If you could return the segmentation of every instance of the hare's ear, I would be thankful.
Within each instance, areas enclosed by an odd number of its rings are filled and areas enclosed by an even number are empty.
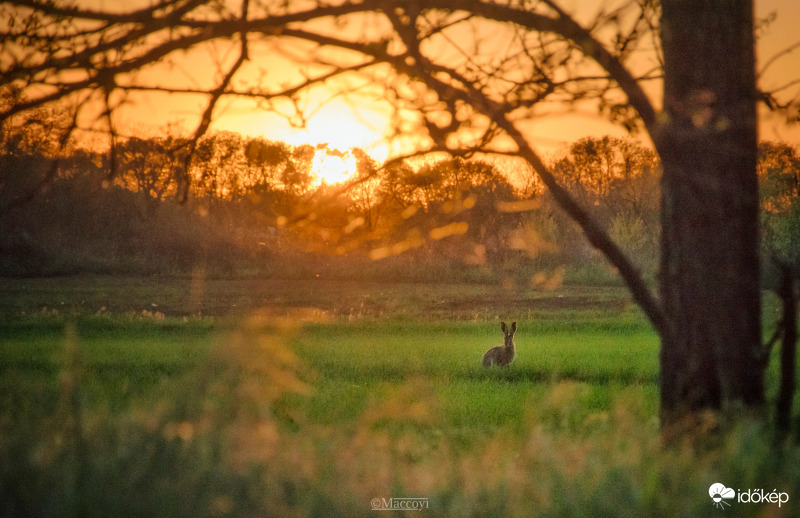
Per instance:
[[[505,322],[501,322],[501,330],[504,332],[502,333],[507,333],[507,327]]]
[[[513,322],[511,326],[511,333],[512,335],[515,334],[517,327],[517,323],[515,322]]]

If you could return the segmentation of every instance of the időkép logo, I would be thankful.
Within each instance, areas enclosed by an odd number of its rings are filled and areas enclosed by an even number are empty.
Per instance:
[[[777,504],[779,507],[789,501],[789,495],[785,492],[778,492],[777,490],[769,491],[762,489],[740,490],[735,490],[727,487],[721,483],[714,483],[709,488],[709,496],[711,497],[713,506],[719,509],[725,509],[731,506],[731,502],[741,503],[746,504],[750,503],[757,504]]]

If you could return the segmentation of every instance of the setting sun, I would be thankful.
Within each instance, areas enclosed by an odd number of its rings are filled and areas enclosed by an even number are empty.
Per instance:
[[[349,152],[341,152],[337,150],[332,150],[328,148],[322,148],[317,150],[313,160],[312,170],[316,177],[316,183],[331,185],[344,182],[350,178],[356,171],[356,158]]]
[[[220,115],[214,124],[214,129],[233,131],[277,141],[285,142],[291,145],[328,145],[331,149],[348,150],[353,147],[361,148],[376,160],[381,161],[386,160],[390,153],[385,136],[389,123],[389,116],[380,105],[364,101],[359,104],[341,99],[328,100],[321,94],[317,92],[307,108],[309,118],[300,126],[293,125],[284,117],[256,109],[242,101]],[[342,169],[341,160],[326,160],[325,169]],[[315,159],[321,162],[325,153],[319,154]]]

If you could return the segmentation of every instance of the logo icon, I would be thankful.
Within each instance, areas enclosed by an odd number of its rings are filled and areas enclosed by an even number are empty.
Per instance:
[[[725,501],[726,500],[734,499],[736,495],[734,490],[726,487],[720,483],[713,483],[709,489],[709,494],[712,500],[713,506],[723,510],[726,506],[730,507],[731,504]]]

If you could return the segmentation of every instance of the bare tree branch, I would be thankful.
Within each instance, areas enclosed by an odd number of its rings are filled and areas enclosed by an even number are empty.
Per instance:
[[[198,142],[208,129],[211,124],[214,110],[219,100],[226,91],[237,72],[245,62],[249,59],[248,46],[247,20],[249,5],[249,0],[243,0],[241,18],[240,47],[239,56],[220,83],[211,93],[208,104],[194,133],[188,144],[189,151],[185,160],[183,181],[178,186],[178,200],[182,202],[187,200],[190,181],[188,175]]]

